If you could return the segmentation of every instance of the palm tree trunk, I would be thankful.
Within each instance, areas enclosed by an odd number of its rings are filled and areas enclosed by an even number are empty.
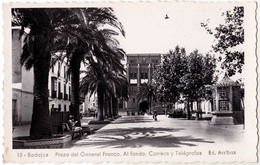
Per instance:
[[[103,106],[104,98],[103,89],[100,87],[99,86],[97,90],[98,100],[98,108],[99,112],[98,116],[99,120],[103,121],[104,120],[103,111]]]
[[[48,87],[48,81],[50,62],[51,55],[49,54],[44,57],[38,58],[34,66],[34,92],[33,109],[31,125],[30,132],[30,136],[32,139],[36,139],[49,138],[52,136],[52,127],[49,108],[49,101],[48,96],[49,98]]]
[[[74,120],[77,121],[77,126],[81,126],[80,118],[79,105],[80,104],[79,99],[79,86],[80,72],[80,68],[81,60],[83,56],[84,55],[80,52],[78,52],[76,51],[73,55],[70,62],[71,68],[71,103],[71,112],[74,117]]]
[[[117,116],[116,111],[117,105],[116,98],[114,97],[112,97],[112,112],[113,118]]]
[[[104,105],[104,108],[103,106],[104,110],[104,118],[107,118],[108,115],[107,110],[108,106],[107,101],[107,96],[108,95],[104,94],[104,103],[103,101]]]
[[[111,102],[111,98],[107,98],[108,112],[108,118],[112,118],[112,111],[111,104],[112,106]]]
[[[110,101],[110,108],[111,118],[114,119],[115,114],[114,116],[114,112],[113,108],[114,110],[113,103],[113,96],[111,96]]]
[[[112,100],[112,109],[114,117],[118,116],[117,107],[118,109],[118,103],[117,98],[113,97]]]

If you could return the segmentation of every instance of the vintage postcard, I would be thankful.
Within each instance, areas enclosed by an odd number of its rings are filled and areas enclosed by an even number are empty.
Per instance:
[[[257,72],[257,19],[257,2],[210,2],[145,2],[51,3],[3,3],[3,11],[4,43],[3,47],[4,67],[4,162],[23,163],[49,162],[54,163],[73,162],[104,163],[108,162],[117,163],[189,163],[193,162],[216,163],[246,162],[250,163],[258,161],[258,149]]]

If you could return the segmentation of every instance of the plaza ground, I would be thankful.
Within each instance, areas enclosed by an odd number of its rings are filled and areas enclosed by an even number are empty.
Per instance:
[[[106,147],[113,148],[126,148],[155,147],[155,148],[162,147],[179,147],[188,146],[193,147],[197,146],[228,145],[233,145],[239,143],[243,140],[244,132],[243,125],[211,125],[209,120],[189,120],[182,118],[169,118],[164,115],[159,115],[157,121],[153,120],[152,116],[148,115],[142,116],[123,116],[120,118],[96,131],[96,133],[88,136],[80,140],[76,140],[72,142],[72,148],[85,147],[102,148]]]
[[[157,121],[154,121],[151,115],[135,116],[129,116],[123,115],[122,117],[106,125],[100,125],[93,134],[85,136],[81,139],[72,140],[71,148],[102,148],[106,147],[111,148],[129,148],[152,147],[158,148],[159,147],[192,147],[201,146],[205,147],[215,145],[235,145],[241,143],[244,137],[244,129],[243,125],[211,125],[209,120],[189,120],[182,118],[169,118],[164,115],[159,115]],[[13,137],[29,135],[29,126],[19,126],[14,129]],[[94,118],[83,118],[82,122],[85,123]]]

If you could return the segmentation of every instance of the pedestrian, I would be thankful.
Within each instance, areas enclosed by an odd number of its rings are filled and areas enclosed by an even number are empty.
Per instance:
[[[74,119],[73,115],[70,115],[69,118],[68,125],[71,131],[72,130],[74,132],[76,132],[80,133],[80,136],[83,136],[83,131],[81,127],[77,127],[75,126],[77,122],[78,124],[78,121],[74,121]]]
[[[156,122],[157,120],[157,111],[155,110],[153,114],[153,117]]]

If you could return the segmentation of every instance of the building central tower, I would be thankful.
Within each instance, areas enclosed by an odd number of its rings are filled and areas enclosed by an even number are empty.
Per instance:
[[[129,98],[124,108],[129,112],[137,112],[149,105],[148,104],[147,100],[143,99],[144,100],[137,100],[138,88],[144,83],[149,83],[152,81],[153,75],[152,77],[153,71],[161,62],[161,54],[158,54],[154,53],[152,54],[127,54],[126,72],[126,76],[129,84],[129,90],[128,88],[129,94]]]

